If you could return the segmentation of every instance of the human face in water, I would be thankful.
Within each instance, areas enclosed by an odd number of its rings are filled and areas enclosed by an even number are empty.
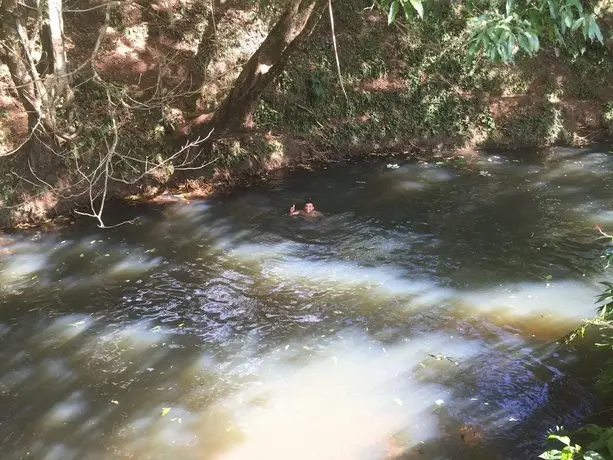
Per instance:
[[[311,203],[306,203],[304,209],[305,213],[309,214],[310,213],[315,209],[313,204]]]

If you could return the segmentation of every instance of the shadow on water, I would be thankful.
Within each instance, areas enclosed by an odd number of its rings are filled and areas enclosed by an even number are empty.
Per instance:
[[[336,459],[419,458],[489,459],[527,458],[540,450],[547,428],[576,424],[599,403],[590,383],[593,371],[577,364],[584,353],[554,343],[591,313],[601,247],[589,230],[605,216],[611,193],[611,163],[603,153],[562,151],[542,164],[489,156],[469,166],[399,164],[394,170],[383,163],[329,168],[314,175],[295,174],[237,196],[144,212],[136,225],[99,232],[77,228],[53,236],[18,236],[2,247],[0,301],[0,440],[5,458],[77,459],[140,458],[332,458]],[[327,217],[316,222],[287,217],[287,207],[309,192]]]

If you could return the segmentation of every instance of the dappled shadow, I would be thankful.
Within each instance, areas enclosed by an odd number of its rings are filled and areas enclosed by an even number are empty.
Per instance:
[[[342,76],[350,99],[345,100],[336,75],[329,22],[326,17],[322,20],[308,43],[304,44],[276,85],[268,90],[256,115],[257,125],[309,138],[315,150],[332,149],[330,144],[344,147],[365,144],[375,151],[376,147],[406,150],[417,145],[425,149],[436,145],[477,147],[502,146],[510,148],[558,144],[584,145],[602,134],[602,104],[608,101],[613,66],[609,66],[611,50],[596,44],[586,44],[586,55],[556,57],[552,51],[542,50],[537,57],[518,57],[515,66],[494,64],[482,58],[466,60],[466,44],[459,39],[466,31],[466,17],[455,13],[452,6],[442,5],[428,12],[429,21],[399,21],[407,27],[387,27],[385,14],[365,2],[358,7],[340,2],[335,8],[336,31]],[[550,116],[552,101],[555,101],[556,117]]]
[[[497,156],[485,156],[457,169],[447,165],[374,162],[369,165],[334,167],[311,174],[279,175],[262,187],[241,194],[167,207],[121,209],[113,218],[141,216],[137,223],[99,232],[86,220],[56,235],[21,235],[5,240],[0,258],[0,391],[7,400],[0,427],[8,458],[17,457],[26,446],[34,459],[47,454],[63,459],[144,457],[219,458],[287,458],[308,432],[311,442],[291,458],[320,458],[327,452],[335,458],[384,458],[393,450],[403,458],[527,458],[538,451],[548,427],[578,424],[597,402],[589,381],[596,366],[574,367],[579,353],[551,343],[591,314],[594,289],[588,280],[599,270],[594,260],[602,249],[586,234],[588,221],[606,206],[610,187],[607,156],[596,152],[565,152],[522,164]],[[310,193],[326,216],[318,221],[289,218],[286,207]],[[576,209],[593,202],[595,208]]]
[[[564,349],[509,334],[476,320],[466,319],[451,324],[437,323],[440,333],[408,327],[407,323],[391,326],[399,335],[393,338],[378,329],[365,333],[350,327],[328,331],[329,324],[313,327],[309,333],[275,340],[266,348],[253,349],[262,339],[257,332],[223,340],[223,349],[199,337],[197,330],[178,323],[154,326],[155,322],[127,317],[111,318],[106,309],[91,315],[74,314],[45,317],[31,313],[0,328],[2,346],[0,389],[9,402],[3,409],[1,431],[6,458],[17,458],[25,447],[33,458],[99,459],[141,456],[196,458],[284,458],[299,445],[307,432],[310,442],[291,458],[352,458],[369,453],[368,458],[384,458],[390,451],[389,439],[393,436],[401,459],[419,454],[428,458],[511,459],[537,453],[547,430],[557,424],[572,427],[594,406],[591,386],[580,378],[565,377],[572,367],[563,361],[571,357]],[[408,323],[418,325],[423,318],[413,317]]]

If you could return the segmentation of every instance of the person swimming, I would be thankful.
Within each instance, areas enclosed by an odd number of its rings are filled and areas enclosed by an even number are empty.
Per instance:
[[[303,210],[296,210],[296,205],[293,203],[289,210],[289,216],[318,217],[323,215],[322,213],[316,210],[312,201],[309,197],[305,203]]]

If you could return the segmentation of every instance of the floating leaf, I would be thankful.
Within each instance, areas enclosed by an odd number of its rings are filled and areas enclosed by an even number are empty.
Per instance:
[[[166,408],[162,408],[161,415],[162,417],[166,415],[170,412],[172,408],[168,407],[164,407]]]

